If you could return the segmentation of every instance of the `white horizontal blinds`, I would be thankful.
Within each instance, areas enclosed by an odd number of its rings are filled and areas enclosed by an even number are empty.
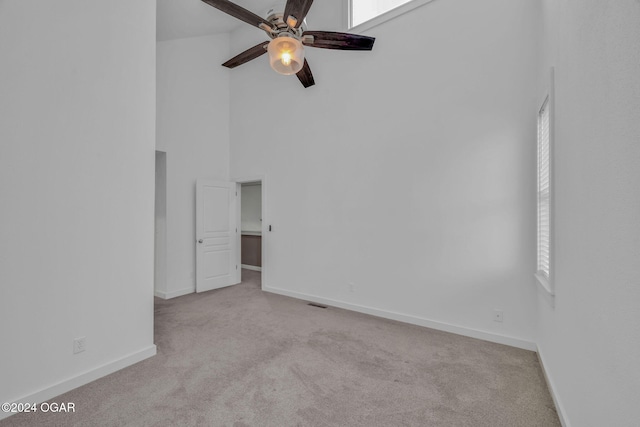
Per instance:
[[[538,175],[538,189],[537,193],[538,199],[538,263],[537,270],[548,279],[550,270],[550,166],[549,119],[548,96],[538,114],[538,161],[537,165]]]

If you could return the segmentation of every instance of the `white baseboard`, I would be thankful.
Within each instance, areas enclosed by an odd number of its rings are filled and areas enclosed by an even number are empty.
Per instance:
[[[536,351],[537,347],[534,342],[499,334],[474,329],[405,314],[339,301],[316,296],[263,285],[264,291],[336,307],[372,315],[375,316],[434,329],[479,339],[528,350],[532,351]]]
[[[248,265],[244,264],[241,264],[241,268],[256,271],[262,271],[262,268],[257,266]]]
[[[18,402],[41,403],[67,392],[84,385],[155,355],[157,351],[156,345],[152,345],[144,349],[103,365],[91,370],[82,373],[30,394],[10,401],[11,403]],[[0,412],[0,421],[14,414],[12,413]]]
[[[550,393],[556,408],[557,413],[562,426],[565,427],[570,427],[570,424],[566,416],[566,412],[559,398],[555,384],[553,380],[545,366],[544,357],[538,345],[537,350],[537,354],[540,365],[542,370]]]
[[[155,296],[164,299],[169,299],[196,292],[194,288],[184,288],[170,292],[166,292],[155,290],[154,293]]]

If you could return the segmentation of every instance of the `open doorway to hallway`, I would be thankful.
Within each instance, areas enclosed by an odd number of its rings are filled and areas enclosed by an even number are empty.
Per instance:
[[[154,292],[155,296],[165,297],[167,290],[167,271],[166,267],[167,259],[167,238],[166,221],[167,199],[166,189],[167,179],[167,152],[155,151],[155,218],[154,227],[155,231],[154,266]]]
[[[256,273],[261,275],[263,264],[263,255],[262,250],[263,246],[262,203],[262,181],[251,181],[247,182],[239,183],[240,189],[240,248],[241,266],[244,274],[247,270],[255,272],[250,275],[254,277]]]

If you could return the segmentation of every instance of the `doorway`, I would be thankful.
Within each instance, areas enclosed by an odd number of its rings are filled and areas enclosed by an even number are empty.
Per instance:
[[[155,154],[155,219],[154,224],[155,234],[154,243],[155,247],[154,254],[154,295],[165,298],[167,290],[166,265],[167,254],[166,233],[166,213],[167,197],[166,193],[167,173],[167,166],[166,152],[156,151]]]
[[[240,229],[239,238],[239,254],[241,263],[240,279],[244,280],[242,276],[244,274],[260,281],[261,286],[264,278],[265,260],[265,237],[264,215],[264,183],[262,179],[254,179],[252,180],[236,180],[237,184],[239,196],[237,199],[239,204],[238,208]]]
[[[241,268],[250,270],[257,271],[262,271],[262,184],[259,180],[258,182],[241,183]]]

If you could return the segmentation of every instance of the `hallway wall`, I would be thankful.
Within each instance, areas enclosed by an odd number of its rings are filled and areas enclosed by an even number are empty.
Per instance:
[[[155,2],[114,0],[108,2],[56,1],[0,1],[0,252],[0,324],[3,328],[0,356],[0,402],[43,401],[156,353],[153,337],[153,255],[155,100]],[[85,352],[73,354],[74,338],[85,337]],[[0,418],[10,415],[0,411]]]
[[[157,79],[157,149],[167,152],[167,282],[165,290],[156,290],[156,295],[166,299],[195,291],[195,183],[197,178],[229,180],[229,71],[219,65],[228,58],[229,46],[229,34],[214,35],[158,42]]]

